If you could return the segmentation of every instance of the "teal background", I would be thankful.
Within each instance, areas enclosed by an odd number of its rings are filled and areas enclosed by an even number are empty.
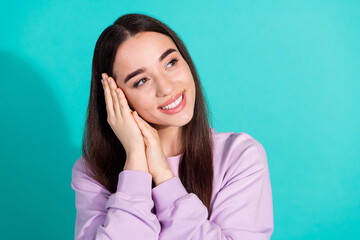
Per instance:
[[[187,47],[197,68],[211,109],[213,125],[217,131],[246,132],[262,143],[267,153],[272,182],[275,229],[271,239],[354,239],[360,237],[360,152],[359,147],[360,123],[360,1],[221,1],[78,1],[44,1],[30,1],[2,2],[0,13],[0,59],[1,81],[0,96],[1,118],[0,158],[1,206],[0,230],[2,239],[73,239],[76,210],[73,191],[70,187],[72,166],[81,155],[81,140],[89,94],[92,54],[97,39],[102,31],[120,16],[127,13],[143,13],[158,18],[176,31]]]

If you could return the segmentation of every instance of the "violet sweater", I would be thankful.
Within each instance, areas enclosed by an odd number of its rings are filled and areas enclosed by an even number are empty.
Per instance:
[[[73,166],[71,187],[75,190],[75,203],[77,211],[75,226],[75,239],[139,239],[144,240],[148,239],[177,240],[261,240],[270,239],[273,231],[273,208],[271,184],[266,152],[261,144],[249,135],[245,133],[224,132],[220,133],[211,128],[214,143],[213,156],[213,166],[214,172],[210,219],[207,220],[208,210],[196,194],[187,192],[178,176],[178,167],[182,154],[166,158],[170,168],[176,176],[152,188],[152,177],[148,172],[132,170],[124,170],[119,173],[117,191],[112,194],[86,172],[84,157],[80,157]]]

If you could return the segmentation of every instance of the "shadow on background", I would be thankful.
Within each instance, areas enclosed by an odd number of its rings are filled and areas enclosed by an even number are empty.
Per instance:
[[[74,228],[75,214],[74,195],[70,186],[72,165],[78,157],[80,150],[71,145],[69,140],[68,125],[57,101],[49,88],[46,84],[45,77],[35,70],[31,65],[12,53],[0,50],[0,68],[2,75],[2,84],[0,92],[1,116],[2,120],[1,129],[1,158],[0,165],[1,195],[0,202],[2,207],[1,218],[1,226],[4,230],[1,235],[1,239],[56,239],[56,236],[64,236],[64,229]],[[18,229],[18,231],[6,231],[6,229]],[[65,237],[73,240],[73,235]],[[73,209],[72,213],[69,209]]]

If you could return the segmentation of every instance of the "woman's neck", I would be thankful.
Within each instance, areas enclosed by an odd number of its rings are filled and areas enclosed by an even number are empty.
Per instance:
[[[181,142],[182,136],[182,127],[174,126],[165,126],[163,127],[157,128],[158,133],[163,150],[166,157],[169,157],[178,155],[182,153],[182,146],[181,148],[182,140]]]

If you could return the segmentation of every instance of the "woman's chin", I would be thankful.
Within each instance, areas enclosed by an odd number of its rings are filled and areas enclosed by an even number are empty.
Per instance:
[[[153,123],[149,123],[149,125],[158,130],[163,129],[170,127],[182,127],[189,123],[191,119],[188,120],[180,121],[181,120],[169,122],[161,122]]]

